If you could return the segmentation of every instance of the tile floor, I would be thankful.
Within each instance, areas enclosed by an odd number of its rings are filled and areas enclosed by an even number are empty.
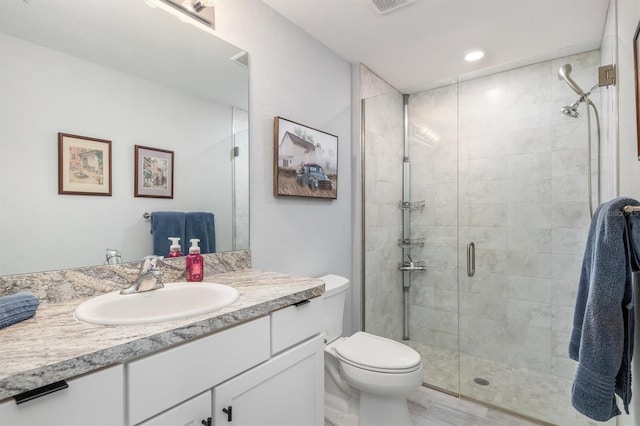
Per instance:
[[[421,353],[425,370],[425,382],[433,386],[458,393],[469,399],[480,401],[489,405],[547,423],[564,426],[587,426],[600,425],[611,426],[615,425],[615,418],[606,423],[595,422],[577,412],[570,403],[570,396],[572,380],[550,374],[542,373],[522,368],[518,368],[465,354],[458,357],[457,352],[429,346],[413,341],[402,341]],[[472,380],[477,377],[485,378],[491,383],[487,386],[480,386]],[[441,423],[444,425],[465,423]],[[486,423],[468,423],[470,424],[493,424]],[[438,423],[422,423],[428,425]],[[460,370],[460,381],[458,376]]]
[[[419,390],[407,395],[409,408],[414,426],[527,426],[544,425],[544,423],[538,423],[471,401],[455,397],[423,386]]]

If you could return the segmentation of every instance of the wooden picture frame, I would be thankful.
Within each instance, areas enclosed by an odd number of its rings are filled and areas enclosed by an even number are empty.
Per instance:
[[[633,40],[634,64],[635,95],[636,117],[636,129],[637,149],[638,159],[640,162],[640,77],[639,54],[639,43],[640,25],[640,21],[636,28]]]
[[[134,171],[135,180],[134,187],[134,197],[163,198],[173,199],[174,167],[174,152],[156,148],[134,145],[134,162],[135,166]]]
[[[112,180],[111,141],[66,133],[58,133],[58,194],[112,196]]]
[[[276,116],[274,120],[274,196],[288,196],[333,199],[337,199],[338,169],[338,137],[334,135]]]

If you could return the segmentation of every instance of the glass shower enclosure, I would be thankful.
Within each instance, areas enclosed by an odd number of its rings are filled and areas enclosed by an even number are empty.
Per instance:
[[[451,84],[404,97],[396,90],[362,100],[363,142],[363,317],[364,330],[406,343],[422,354],[426,384],[453,394],[481,401],[531,418],[562,425],[590,424],[571,407],[570,396],[575,364],[567,354],[580,267],[590,221],[588,179],[593,179],[593,192],[597,189],[598,151],[588,155],[586,113],[574,118],[560,114],[560,107],[574,103],[576,95],[556,74],[563,64],[573,64],[573,78],[585,87],[593,85],[601,60],[599,51],[591,51]],[[405,274],[400,268],[410,260],[426,268]],[[408,223],[402,206],[408,184],[411,201]],[[602,89],[590,96],[598,106]],[[410,163],[409,173],[403,173],[403,162]],[[592,175],[586,172],[591,161]]]

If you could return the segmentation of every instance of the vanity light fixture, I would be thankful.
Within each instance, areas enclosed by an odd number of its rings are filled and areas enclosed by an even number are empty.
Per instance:
[[[205,31],[215,35],[213,31],[215,28],[214,24],[215,22],[214,8],[210,0],[145,0],[145,3],[151,7],[160,9],[173,15],[181,21],[195,26]]]
[[[194,12],[199,13],[203,11],[207,6],[205,5],[203,1],[199,0],[185,0],[182,4],[183,6],[189,10],[193,10]]]
[[[475,51],[471,51],[465,55],[464,59],[468,62],[472,62],[477,61],[484,57],[485,53],[481,50],[473,50]]]

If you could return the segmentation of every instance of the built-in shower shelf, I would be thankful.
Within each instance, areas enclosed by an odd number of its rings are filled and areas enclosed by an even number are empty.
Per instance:
[[[399,270],[404,271],[410,272],[415,271],[425,271],[426,269],[426,265],[424,261],[404,261],[399,264]]]
[[[399,239],[398,241],[398,245],[402,248],[404,249],[409,248],[420,247],[424,247],[425,239],[426,238],[417,238],[415,239]]]
[[[398,208],[404,210],[422,210],[425,208],[426,202],[424,201],[408,202],[410,201],[400,201],[398,204]]]

